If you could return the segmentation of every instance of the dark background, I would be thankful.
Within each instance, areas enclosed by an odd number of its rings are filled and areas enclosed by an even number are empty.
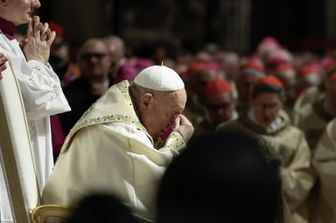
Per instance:
[[[65,39],[76,45],[80,44],[89,37],[98,37],[113,33],[125,39],[128,44],[138,52],[147,48],[160,44],[179,46],[195,51],[201,48],[207,43],[212,42],[227,50],[234,50],[242,54],[248,54],[254,51],[258,42],[265,36],[271,35],[277,38],[286,47],[293,51],[308,50],[323,51],[327,48],[335,48],[335,41],[336,33],[333,23],[335,21],[336,1],[332,0],[159,0],[93,0],[41,0],[42,6],[39,13],[44,21],[55,20],[62,24],[65,29]]]

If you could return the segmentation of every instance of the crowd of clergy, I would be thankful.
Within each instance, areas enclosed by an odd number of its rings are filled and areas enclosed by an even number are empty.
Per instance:
[[[63,37],[63,28],[55,22],[49,22],[49,28],[56,31],[55,41],[51,44],[49,63],[58,77],[63,91],[71,110],[66,106],[62,113],[56,112],[50,116],[52,143],[55,166],[50,175],[40,182],[43,202],[70,205],[90,191],[90,187],[97,181],[103,182],[99,186],[103,191],[112,185],[126,203],[129,201],[133,213],[142,221],[149,221],[155,219],[155,214],[149,212],[156,209],[154,199],[148,190],[157,190],[157,184],[165,168],[189,140],[193,141],[213,133],[243,132],[265,142],[269,147],[268,155],[278,161],[281,184],[282,215],[284,223],[336,223],[336,147],[336,105],[336,52],[332,50],[317,54],[312,51],[302,52],[291,52],[274,37],[266,37],[261,40],[254,52],[248,55],[241,55],[236,52],[226,50],[216,45],[208,45],[196,51],[178,50],[172,51],[167,45],[160,45],[150,50],[146,55],[138,55],[119,37],[113,35],[88,39],[79,48],[74,58],[70,46]],[[176,92],[177,104],[173,115],[180,121],[177,133],[168,128],[158,134],[149,130],[153,129],[153,121],[144,119],[134,107],[137,99],[137,92],[145,89],[151,89],[154,96],[158,92]],[[173,86],[149,85],[147,78],[137,74],[149,68],[146,72],[178,73]],[[108,152],[100,153],[92,152],[91,147],[99,147],[99,151],[108,151],[111,146],[119,147],[123,143],[128,144],[131,149],[126,153],[133,153],[131,158],[116,150],[108,160]],[[130,162],[138,168],[133,174],[143,177],[134,183],[134,176],[129,175]],[[122,166],[126,163],[125,170],[107,168],[110,162]],[[193,135],[185,132],[182,127],[190,128],[189,120],[194,129]],[[147,151],[149,147],[161,150],[160,154],[154,151]],[[117,183],[119,178],[130,181],[123,184]],[[122,118],[123,124],[119,126],[114,124]],[[152,186],[140,183],[154,181]],[[126,134],[130,134],[128,141],[123,141]],[[106,180],[112,174],[114,182]],[[135,197],[130,197],[130,191],[134,191]],[[124,126],[129,123],[134,130]],[[20,41],[20,34],[16,34],[16,38]],[[92,129],[92,125],[100,126]]]
[[[281,162],[280,175],[282,183],[283,209],[285,222],[334,222],[336,218],[336,174],[334,170],[336,162],[336,122],[334,118],[336,114],[336,54],[331,50],[321,54],[310,52],[293,53],[286,49],[279,41],[272,37],[265,37],[251,55],[243,55],[209,45],[196,52],[178,52],[172,56],[169,48],[162,45],[156,48],[145,57],[132,54],[122,39],[116,36],[109,36],[101,39],[97,38],[87,40],[79,50],[77,65],[67,61],[69,57],[62,57],[60,47],[56,48],[51,57],[64,62],[64,67],[57,67],[53,70],[62,70],[58,74],[63,83],[63,90],[73,111],[59,115],[60,127],[53,130],[61,133],[54,136],[65,136],[91,104],[107,91],[110,85],[126,80],[132,81],[140,70],[152,65],[164,64],[177,72],[185,84],[188,99],[183,113],[191,122],[195,129],[192,139],[214,132],[221,132],[230,129],[238,129],[249,133],[269,143],[273,154]],[[57,145],[54,149],[54,157],[58,154]]]

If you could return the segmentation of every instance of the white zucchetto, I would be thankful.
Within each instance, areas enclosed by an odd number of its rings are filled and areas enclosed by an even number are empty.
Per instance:
[[[180,90],[185,88],[184,83],[183,81],[177,73],[172,69],[163,65],[159,66],[160,65],[155,65],[146,68],[139,73],[134,79],[134,83],[142,87],[158,91],[175,91]]]

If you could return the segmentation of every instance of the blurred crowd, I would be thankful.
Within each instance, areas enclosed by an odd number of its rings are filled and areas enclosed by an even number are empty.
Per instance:
[[[282,186],[282,197],[284,222],[335,222],[336,214],[336,190],[334,185],[336,174],[332,173],[335,163],[329,161],[333,159],[336,153],[334,138],[336,107],[336,52],[327,48],[323,54],[316,54],[312,51],[302,52],[292,52],[285,48],[276,38],[269,36],[261,40],[254,52],[249,55],[241,55],[237,52],[224,50],[219,46],[209,44],[193,53],[183,49],[171,49],[164,45],[159,45],[146,53],[147,57],[141,56],[132,51],[122,38],[114,35],[87,39],[76,51],[63,37],[64,29],[56,22],[49,22],[50,28],[56,31],[56,37],[50,52],[50,64],[61,81],[64,92],[72,111],[52,116],[51,123],[54,158],[56,160],[67,134],[88,108],[113,85],[124,80],[132,81],[139,72],[149,66],[162,64],[175,70],[185,83],[188,98],[184,114],[192,123],[195,129],[192,140],[217,132],[225,132],[229,129],[238,129],[256,136],[271,145],[272,156],[280,162],[279,172]],[[161,137],[165,139],[167,134],[163,133]]]

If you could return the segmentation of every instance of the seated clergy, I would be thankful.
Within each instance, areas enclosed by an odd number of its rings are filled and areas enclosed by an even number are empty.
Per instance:
[[[64,144],[59,158],[43,192],[42,202],[49,204],[59,204],[71,206],[81,198],[92,192],[107,192],[113,194],[131,209],[136,216],[149,221],[155,219],[155,203],[157,187],[166,167],[185,145],[193,133],[193,127],[186,117],[182,115],[186,102],[186,93],[183,82],[176,72],[166,66],[151,66],[140,72],[132,83],[124,81],[112,86],[99,100],[88,109],[70,132]],[[168,127],[172,130],[165,142],[159,140],[161,135]]]

